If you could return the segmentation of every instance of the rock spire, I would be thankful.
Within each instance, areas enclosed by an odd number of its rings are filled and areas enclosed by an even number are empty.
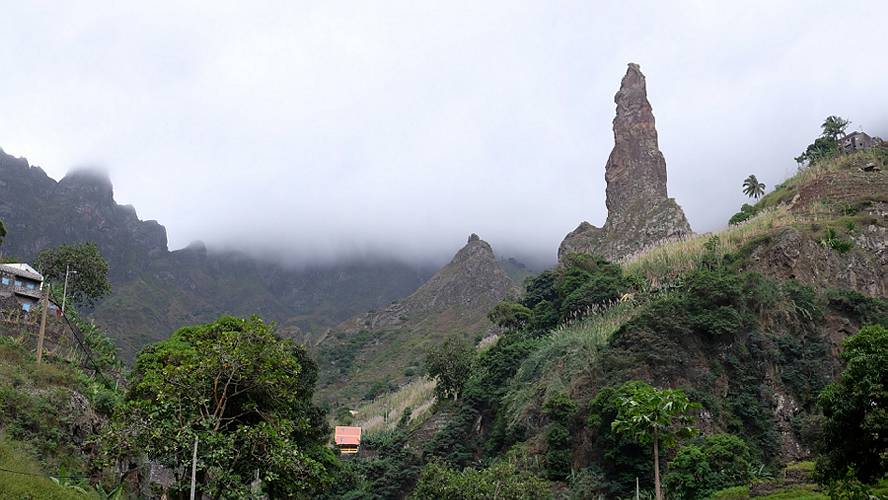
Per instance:
[[[691,229],[681,208],[672,198],[668,198],[666,183],[667,179],[665,159],[659,149],[657,133],[651,106],[647,98],[645,78],[637,64],[630,63],[615,99],[617,107],[613,123],[614,147],[605,166],[607,219],[603,227],[598,228],[586,222],[581,223],[578,228],[566,236],[559,249],[559,258],[569,253],[579,252],[600,255],[611,260],[616,260],[640,250],[654,243],[691,234]]]

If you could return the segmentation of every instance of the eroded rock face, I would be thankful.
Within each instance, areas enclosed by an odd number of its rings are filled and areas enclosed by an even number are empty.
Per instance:
[[[603,228],[598,228],[585,221],[566,237],[559,249],[559,258],[569,253],[579,252],[596,254],[612,260],[616,260],[658,242],[682,237],[692,233],[681,207],[672,198],[668,198],[666,184],[667,179],[665,159],[659,149],[654,117],[646,93],[645,78],[638,65],[631,62],[615,98],[617,110],[613,124],[615,144],[605,167],[605,177],[607,182],[606,201],[608,216]]]

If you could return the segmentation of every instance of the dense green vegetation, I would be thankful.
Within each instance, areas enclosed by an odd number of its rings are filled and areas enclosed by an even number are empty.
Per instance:
[[[167,340],[148,347],[138,355],[125,402],[115,412],[112,429],[103,437],[107,455],[117,459],[142,455],[171,468],[176,477],[171,489],[173,495],[186,496],[189,482],[184,475],[196,442],[199,450],[197,468],[199,491],[217,498],[241,498],[250,493],[250,481],[261,479],[264,491],[274,497],[308,496],[329,486],[335,462],[332,453],[325,445],[329,432],[322,413],[311,402],[317,369],[303,348],[275,336],[269,326],[256,317],[246,319],[223,317],[213,323],[179,329]]]
[[[736,486],[743,492],[754,478],[777,474],[786,438],[811,450],[817,439],[820,418],[816,395],[828,384],[839,365],[831,355],[824,318],[838,315],[857,325],[885,320],[888,304],[851,291],[817,291],[793,281],[780,282],[743,270],[744,252],[728,253],[714,240],[697,268],[666,287],[652,288],[616,266],[587,256],[573,256],[558,268],[529,279],[523,299],[498,305],[490,317],[506,331],[496,344],[478,352],[459,401],[439,405],[439,411],[449,415],[444,426],[424,445],[421,453],[434,492],[443,492],[462,481],[482,482],[513,449],[533,450],[537,465],[521,472],[527,477],[563,485],[574,495],[626,496],[639,478],[643,489],[655,489],[651,444],[637,444],[638,433],[625,433],[628,411],[646,406],[632,403],[626,388],[646,388],[641,394],[671,393],[655,388],[679,387],[702,407],[696,410],[684,400],[668,407],[691,409],[692,415],[705,416],[706,427],[724,432],[687,441],[674,452],[658,450],[657,458],[668,464],[664,478],[667,498],[699,498]],[[797,404],[788,427],[775,422],[776,390]],[[776,497],[794,498],[778,483]],[[650,416],[634,415],[635,421],[650,422]],[[800,491],[820,496],[805,485]],[[689,427],[666,425],[672,431]]]
[[[799,164],[810,163],[814,163],[820,160],[831,158],[839,153],[839,138],[844,135],[846,129],[850,121],[834,115],[826,118],[821,126],[822,133],[795,159]]]
[[[97,301],[111,292],[111,286],[108,276],[108,264],[95,243],[81,243],[83,244],[62,245],[58,247],[44,250],[38,255],[36,262],[37,269],[43,274],[45,280],[61,290],[64,286],[67,278],[67,295],[73,304],[92,306]]]
[[[473,349],[468,343],[458,338],[451,338],[439,346],[432,349],[428,352],[426,360],[426,369],[429,377],[436,381],[436,396],[442,400],[450,398],[457,400],[463,389],[465,382],[471,371],[473,358]]]
[[[888,450],[888,435],[885,431],[888,426],[888,345],[888,328],[872,325],[863,328],[855,335],[845,340],[841,356],[846,365],[840,377],[820,394],[819,404],[825,417],[821,437],[818,471],[823,478],[829,481],[841,480],[848,472],[863,483],[871,483],[883,477],[888,471],[888,462],[885,455]]]

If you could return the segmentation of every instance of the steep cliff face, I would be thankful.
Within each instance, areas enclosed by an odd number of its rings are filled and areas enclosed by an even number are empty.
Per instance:
[[[590,253],[614,260],[639,251],[657,242],[681,237],[692,233],[681,207],[673,199],[668,198],[666,185],[667,179],[665,159],[659,149],[657,133],[651,106],[647,98],[645,78],[637,64],[630,63],[615,99],[617,110],[613,125],[615,144],[605,167],[606,191],[607,220],[601,229],[584,222],[575,230],[567,235],[559,249],[559,257],[572,253]]]
[[[121,206],[114,201],[112,184],[105,174],[88,171],[74,171],[58,182],[48,177],[39,167],[31,167],[25,159],[12,157],[0,150],[0,218],[6,225],[9,236],[4,243],[4,254],[31,261],[42,249],[66,243],[96,242],[109,262],[109,271],[113,281],[121,281],[132,277],[145,268],[150,259],[167,252],[167,237],[165,228],[155,221],[141,221],[132,206]]]
[[[125,359],[131,359],[144,344],[168,337],[171,332],[184,325],[213,320],[221,314],[258,315],[279,323],[283,334],[305,339],[313,332],[321,332],[358,313],[410,294],[432,274],[433,270],[390,259],[368,259],[347,261],[329,265],[294,268],[232,252],[211,251],[199,242],[178,251],[168,251],[165,228],[155,221],[140,221],[133,207],[118,205],[114,200],[112,184],[106,175],[87,171],[74,172],[57,182],[23,159],[15,158],[0,151],[0,217],[9,231],[2,248],[3,254],[31,262],[45,248],[68,243],[95,242],[108,260],[113,294],[96,306],[91,316],[115,339]]]
[[[499,302],[509,295],[518,293],[518,289],[498,262],[490,245],[473,233],[465,246],[456,253],[452,260],[410,296],[379,311],[372,311],[344,322],[316,347],[321,373],[319,391],[322,397],[331,398],[352,399],[372,384],[380,381],[393,382],[406,380],[405,368],[420,366],[428,349],[449,336],[457,335],[471,341],[477,336],[483,336],[492,332],[493,326],[487,318],[489,311]]]

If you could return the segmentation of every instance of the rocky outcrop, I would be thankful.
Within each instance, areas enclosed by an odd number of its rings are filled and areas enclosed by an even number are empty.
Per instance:
[[[471,333],[482,333],[491,326],[485,317],[491,308],[511,293],[517,293],[517,288],[497,260],[491,246],[473,233],[468,239],[467,244],[456,253],[453,259],[415,292],[403,300],[392,304],[382,310],[365,314],[344,324],[344,329],[353,331],[364,329],[375,330],[407,326],[415,329],[420,326],[449,330],[459,328],[467,330]]]
[[[518,293],[518,289],[498,262],[491,246],[472,233],[465,246],[458,251],[451,261],[411,295],[380,310],[366,313],[343,323],[323,337],[313,349],[320,369],[318,394],[321,399],[347,401],[356,399],[374,385],[404,383],[412,376],[407,368],[421,366],[428,350],[447,338],[455,336],[472,343],[479,338],[492,333],[494,326],[486,316],[494,306],[509,295]]]
[[[888,228],[874,223],[858,228],[849,239],[854,245],[849,252],[841,253],[825,245],[816,239],[817,234],[809,234],[797,228],[788,227],[777,230],[751,251],[748,268],[782,280],[793,279],[820,289],[836,288],[853,290],[872,296],[888,297]]]
[[[691,229],[681,208],[673,199],[668,197],[666,183],[667,179],[665,159],[659,149],[654,117],[646,93],[645,78],[637,64],[630,63],[615,99],[617,109],[613,125],[615,145],[605,166],[607,219],[603,227],[598,228],[586,222],[581,223],[577,229],[567,235],[559,249],[559,258],[570,253],[591,253],[615,260],[639,251],[655,243],[691,234]]]

